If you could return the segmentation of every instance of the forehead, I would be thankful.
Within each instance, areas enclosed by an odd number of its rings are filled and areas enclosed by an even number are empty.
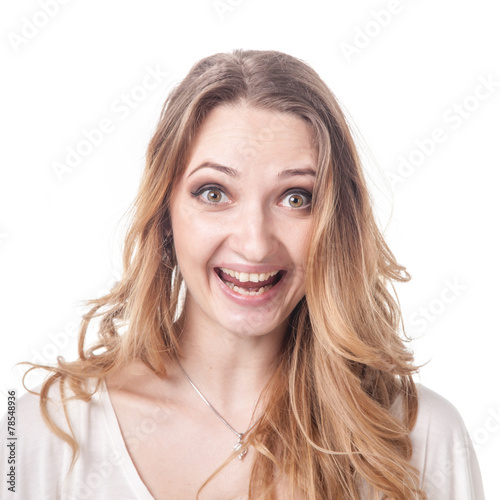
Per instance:
[[[313,137],[313,130],[310,124],[300,117],[292,114],[260,109],[243,104],[217,106],[207,116],[199,129],[191,149],[191,153],[186,170],[187,175],[200,163],[207,160],[215,161],[238,168],[256,161],[268,163],[277,167],[290,163],[303,163],[316,164],[317,155]]]

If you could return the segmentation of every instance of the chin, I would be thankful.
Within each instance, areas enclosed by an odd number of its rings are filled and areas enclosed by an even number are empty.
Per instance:
[[[256,311],[249,312],[241,316],[228,318],[221,325],[223,328],[239,337],[260,337],[270,335],[280,335],[286,327],[286,317],[283,321],[278,321],[269,318],[267,314],[254,310]]]

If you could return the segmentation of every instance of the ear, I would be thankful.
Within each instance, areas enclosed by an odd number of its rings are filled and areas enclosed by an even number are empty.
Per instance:
[[[174,242],[173,236],[173,232],[171,224],[170,218],[167,214],[162,224],[162,262],[168,267],[172,269],[176,266],[177,262],[176,262]]]

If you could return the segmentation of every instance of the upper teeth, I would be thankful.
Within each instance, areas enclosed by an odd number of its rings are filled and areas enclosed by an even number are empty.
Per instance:
[[[271,277],[277,275],[279,271],[275,271],[267,273],[252,273],[238,272],[230,269],[224,268],[220,268],[224,273],[236,278],[239,282],[253,282],[257,283],[260,281],[266,281]]]

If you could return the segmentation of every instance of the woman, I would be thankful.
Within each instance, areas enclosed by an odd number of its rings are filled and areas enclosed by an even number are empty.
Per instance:
[[[21,498],[108,498],[205,499],[237,498],[378,499],[483,499],[476,457],[462,420],[450,403],[411,380],[416,370],[404,341],[398,335],[401,311],[387,289],[391,282],[410,279],[404,268],[397,263],[376,226],[357,151],[342,112],[331,91],[308,65],[279,51],[236,51],[201,59],[168,98],[148,150],[145,172],[135,205],[135,216],[126,239],[123,278],[107,296],[95,300],[81,327],[78,361],[58,360],[58,367],[42,366],[52,373],[40,390],[41,421],[34,392],[19,401],[20,434],[27,446],[20,454]],[[84,340],[90,319],[100,318],[99,343],[85,351]]]

